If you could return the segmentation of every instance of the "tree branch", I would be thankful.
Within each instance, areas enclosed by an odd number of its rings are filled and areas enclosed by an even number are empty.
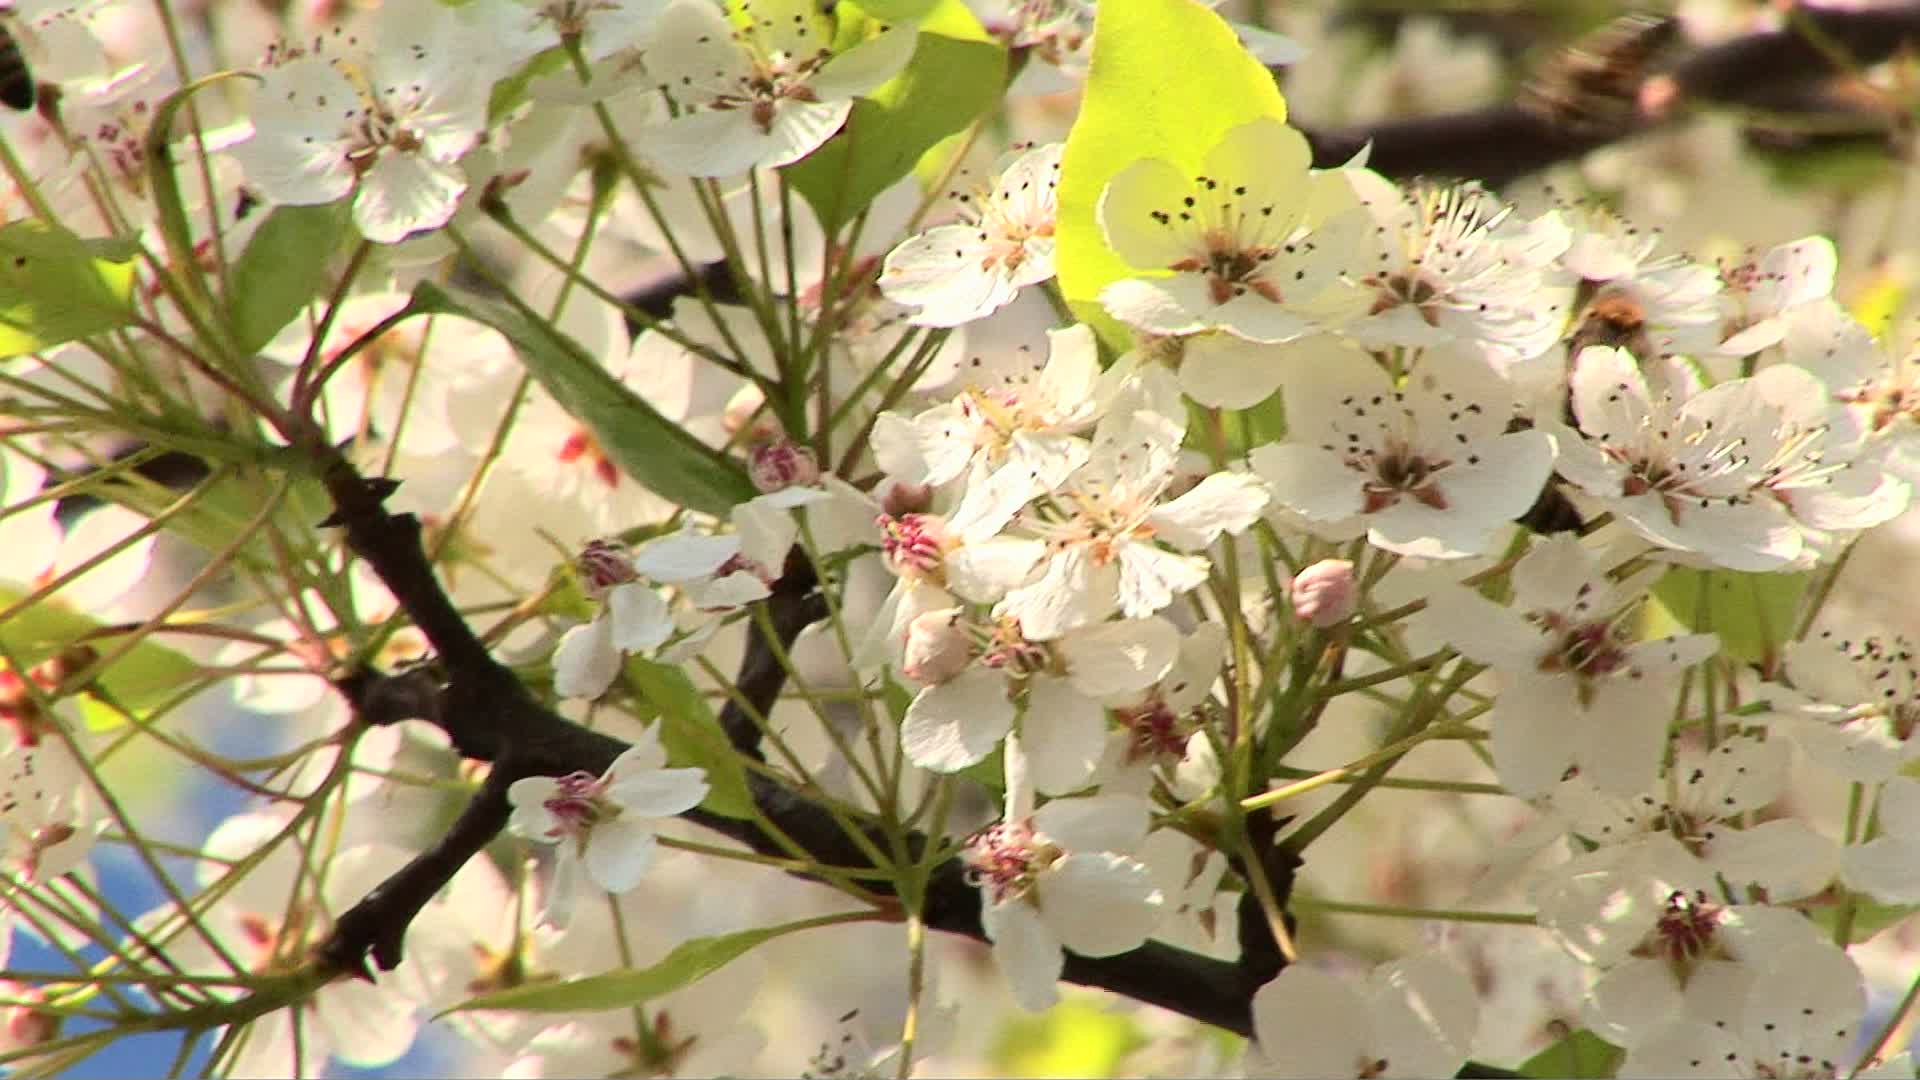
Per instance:
[[[1637,92],[1654,73],[1643,72],[1619,86],[1622,123],[1598,130],[1517,101],[1451,113],[1334,128],[1303,127],[1318,167],[1337,167],[1371,142],[1370,167],[1389,177],[1431,176],[1477,179],[1495,186],[1628,137],[1656,129],[1683,114],[1688,103],[1778,109],[1811,99],[1808,86],[1844,73],[1828,50],[1837,49],[1856,65],[1871,65],[1920,44],[1920,1],[1857,9],[1798,6],[1791,17],[1802,22],[1781,30],[1751,34],[1697,50],[1665,73],[1677,95],[1676,106],[1651,116],[1638,107]]]
[[[401,962],[405,929],[454,874],[503,829],[509,816],[505,790],[520,776],[604,771],[626,746],[625,742],[574,724],[543,706],[489,655],[442,590],[420,543],[420,523],[409,514],[389,514],[381,502],[395,487],[390,481],[365,479],[336,458],[325,474],[337,511],[326,523],[345,528],[349,544],[379,575],[435,648],[444,683],[422,669],[391,675],[362,670],[339,685],[364,723],[388,723],[415,716],[440,726],[463,754],[493,763],[493,771],[447,835],[344,913],[318,954],[322,962],[341,973],[371,978],[371,966],[390,971]],[[1239,966],[1155,942],[1124,955],[1097,959],[1068,954],[1064,975],[1069,981],[1110,990],[1243,1034],[1251,1033],[1250,998],[1261,981]],[[812,566],[803,559],[791,560],[766,601],[774,642],[751,634],[737,681],[746,705],[728,704],[719,721],[742,752],[757,753],[759,735],[750,715],[770,711],[786,680],[777,656],[824,611]],[[765,819],[824,865],[871,865],[823,807],[759,773],[748,774],[749,790]],[[938,866],[929,884],[923,917],[935,929],[985,941],[978,890],[966,881],[957,860]],[[765,854],[790,854],[755,823],[695,810],[683,816]],[[915,850],[924,850],[925,837],[915,836]]]

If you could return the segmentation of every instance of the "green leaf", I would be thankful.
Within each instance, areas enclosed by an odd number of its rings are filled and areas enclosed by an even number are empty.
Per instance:
[[[425,281],[415,288],[412,302],[417,312],[454,314],[493,327],[510,341],[529,373],[574,417],[590,429],[601,450],[629,477],[663,497],[692,510],[720,516],[757,493],[740,465],[701,442],[621,383],[576,342],[533,315],[522,305],[511,306],[452,292]]]
[[[135,267],[111,242],[85,240],[70,231],[35,220],[22,220],[0,227],[0,359],[35,352],[70,340],[127,325],[135,318],[131,297]]]
[[[961,0],[936,0],[919,23],[919,34],[912,59],[900,74],[856,103],[842,130],[807,157],[784,170],[787,178],[811,205],[824,230],[832,236],[880,193],[910,173],[922,155],[996,105],[1006,85],[1006,50],[986,32]],[[867,5],[866,10],[887,17],[894,7],[914,6],[911,2]]]
[[[1103,311],[1096,298],[1104,287],[1135,272],[1107,246],[1096,217],[1097,203],[1110,178],[1138,159],[1156,156],[1188,171],[1198,169],[1206,153],[1233,127],[1263,117],[1285,120],[1285,104],[1270,72],[1247,52],[1225,20],[1197,0],[1131,0],[1098,5],[1089,73],[1078,114],[1063,153],[1056,233],[1056,269],[1064,296],[1079,316],[1093,325],[1110,346],[1122,350],[1131,344],[1131,335]]]
[[[704,768],[710,792],[700,805],[710,812],[737,819],[753,818],[755,812],[740,756],[727,739],[706,699],[680,669],[635,657],[626,662],[626,678],[657,712],[662,744],[672,766]]]
[[[283,524],[311,523],[327,516],[332,506],[321,481],[309,472],[274,474],[269,479],[256,472],[245,474],[229,472],[200,486],[185,506],[178,506],[182,492],[151,482],[132,480],[118,474],[101,474],[76,485],[74,491],[95,495],[151,518],[167,513],[164,529],[211,553],[225,549],[262,510],[264,493],[271,491],[283,500],[274,513]],[[236,553],[240,563],[256,570],[275,572],[279,564],[271,540],[257,535]]]
[[[231,269],[231,301],[228,314],[240,351],[251,354],[266,344],[328,285],[327,260],[350,229],[349,207],[345,201],[321,206],[282,206],[274,209],[260,225]]]
[[[13,661],[27,669],[82,641],[103,653],[121,644],[121,636],[98,633],[107,625],[55,598],[42,600],[0,621],[0,641]],[[117,704],[138,713],[158,705],[194,678],[199,669],[193,660],[148,636],[102,672],[97,680]],[[124,722],[124,717],[114,710],[84,709],[90,727],[100,728]],[[0,587],[0,610],[8,609],[29,594]]]
[[[529,98],[529,88],[534,80],[567,69],[570,62],[564,48],[556,46],[541,52],[522,65],[517,71],[496,83],[490,95],[487,114],[489,126],[506,122],[510,113]]]
[[[829,915],[785,924],[690,940],[680,945],[659,962],[644,969],[621,969],[593,976],[523,986],[475,997],[446,1011],[451,1012],[488,1009],[559,1013],[602,1010],[635,1006],[688,986],[765,942],[795,931],[847,921],[846,915]]]
[[[221,71],[204,76],[167,95],[156,109],[143,141],[155,209],[156,223],[163,239],[170,264],[179,269],[198,293],[205,299],[204,283],[194,270],[193,242],[180,182],[175,170],[175,156],[172,142],[175,118],[196,92],[215,83],[232,78],[259,79],[258,75],[236,71]]]
[[[1793,631],[1800,598],[1811,580],[1811,573],[1763,573],[1675,568],[1665,574],[1652,592],[1657,605],[1648,607],[1650,629],[1655,635],[1680,631],[1717,633],[1726,654],[1749,663],[1768,664]]]
[[[1613,1077],[1625,1052],[1584,1028],[1571,1033],[1520,1066],[1519,1075],[1530,1077],[1598,1078]]]

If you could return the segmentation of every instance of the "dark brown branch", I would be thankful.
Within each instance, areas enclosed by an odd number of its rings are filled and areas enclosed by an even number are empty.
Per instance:
[[[1842,73],[1828,53],[1798,27],[1747,35],[1695,51],[1667,70],[1681,107],[1606,130],[1583,129],[1514,102],[1451,113],[1335,128],[1303,127],[1319,167],[1342,164],[1371,141],[1370,167],[1390,177],[1430,176],[1479,179],[1495,186],[1633,135],[1649,131],[1683,113],[1685,104],[1717,104],[1773,109],[1807,97],[1808,86]],[[1920,1],[1858,9],[1801,7],[1795,15],[1859,65],[1871,65],[1920,44]]]

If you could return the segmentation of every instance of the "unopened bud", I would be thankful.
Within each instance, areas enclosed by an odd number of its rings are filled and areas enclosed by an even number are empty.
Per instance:
[[[584,591],[592,599],[603,599],[609,590],[619,585],[634,581],[638,576],[630,558],[618,544],[596,539],[588,543],[578,557],[576,563]]]
[[[786,439],[756,445],[749,453],[749,472],[753,483],[761,493],[770,493],[797,486],[809,486],[819,482],[821,474],[817,458],[812,450]]]
[[[900,517],[912,514],[923,514],[932,504],[932,485],[893,482],[880,500],[884,511],[889,517]]]
[[[1307,567],[1294,577],[1289,590],[1295,616],[1320,628],[1328,628],[1344,622],[1353,614],[1357,601],[1353,562],[1341,559],[1330,559],[1317,562]]]
[[[936,685],[948,681],[965,669],[972,657],[972,640],[961,624],[961,608],[955,607],[923,613],[911,622],[907,630],[902,672],[905,677],[920,685]]]
[[[39,664],[32,671],[32,677],[39,686],[48,691],[56,690],[74,675],[91,667],[100,657],[99,651],[83,643],[70,646]]]

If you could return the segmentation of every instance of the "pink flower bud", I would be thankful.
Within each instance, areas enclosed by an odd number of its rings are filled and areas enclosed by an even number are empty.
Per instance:
[[[1353,562],[1341,559],[1330,559],[1317,562],[1307,567],[1294,577],[1290,589],[1291,600],[1296,617],[1323,629],[1345,622],[1352,615],[1356,605],[1356,594]]]
[[[948,681],[965,669],[972,657],[972,642],[961,622],[961,609],[956,607],[927,612],[918,616],[910,623],[907,631],[902,672],[906,678],[922,685],[934,685]]]
[[[784,439],[757,445],[749,452],[749,471],[752,481],[760,492],[769,493],[797,486],[808,486],[819,482],[821,474],[817,459],[812,450]]]

